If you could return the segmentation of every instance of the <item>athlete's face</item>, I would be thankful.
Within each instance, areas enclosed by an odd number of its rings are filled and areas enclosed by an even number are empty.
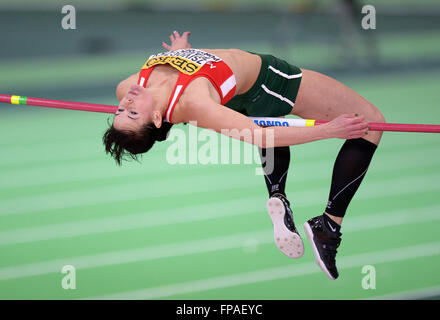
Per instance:
[[[126,95],[120,102],[119,107],[115,115],[113,125],[117,130],[126,131],[136,131],[141,128],[141,126],[152,121],[153,105],[153,99],[151,95],[147,93],[147,91],[144,87],[137,85],[132,85]]]

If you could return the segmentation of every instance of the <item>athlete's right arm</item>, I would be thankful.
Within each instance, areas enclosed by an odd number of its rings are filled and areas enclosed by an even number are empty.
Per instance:
[[[350,139],[363,137],[368,129],[368,124],[363,121],[362,117],[356,117],[353,115],[342,115],[326,124],[310,127],[269,127],[263,128],[258,126],[251,120],[247,117],[237,112],[219,104],[210,98],[204,99],[199,97],[197,100],[189,100],[184,103],[184,122],[196,121],[196,125],[200,127],[210,129],[233,138],[264,148],[294,145],[330,138]]]
[[[190,42],[189,44],[188,38],[191,32],[187,31],[180,35],[176,30],[170,35],[171,45],[169,45],[162,41],[162,45],[165,49],[170,50],[186,49],[191,48]],[[119,101],[126,95],[132,85],[137,83],[139,76],[139,72],[132,75],[127,78],[119,83],[116,89],[116,95]]]
[[[192,32],[187,31],[180,35],[177,31],[173,31],[173,32],[170,36],[171,45],[166,44],[168,43],[162,42],[162,45],[166,50],[170,51],[182,49],[190,49],[192,45],[188,42],[188,38],[191,33]]]

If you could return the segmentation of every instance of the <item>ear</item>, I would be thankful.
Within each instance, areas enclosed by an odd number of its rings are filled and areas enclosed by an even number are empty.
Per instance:
[[[162,114],[158,111],[157,110],[153,112],[152,119],[153,122],[156,127],[156,128],[160,128],[162,124]]]

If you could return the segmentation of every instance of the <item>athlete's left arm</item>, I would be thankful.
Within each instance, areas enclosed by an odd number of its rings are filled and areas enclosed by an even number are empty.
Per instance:
[[[277,127],[263,128],[258,126],[250,119],[244,115],[218,103],[208,96],[198,96],[197,99],[189,99],[182,101],[180,115],[180,122],[189,122],[194,121],[196,126],[213,130],[217,132],[242,141],[264,148],[294,145],[315,141],[332,137],[326,129],[326,125],[300,128],[286,127]]]

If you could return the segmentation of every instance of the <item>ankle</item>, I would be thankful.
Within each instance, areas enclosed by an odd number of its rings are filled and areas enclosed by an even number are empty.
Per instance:
[[[287,200],[287,197],[285,193],[283,192],[274,192],[276,193],[271,193],[269,197],[270,198],[274,197],[278,197],[280,196]]]
[[[324,212],[324,215],[331,219],[334,222],[339,226],[343,225],[342,224],[343,219],[344,218],[335,216],[328,214],[330,213]]]

